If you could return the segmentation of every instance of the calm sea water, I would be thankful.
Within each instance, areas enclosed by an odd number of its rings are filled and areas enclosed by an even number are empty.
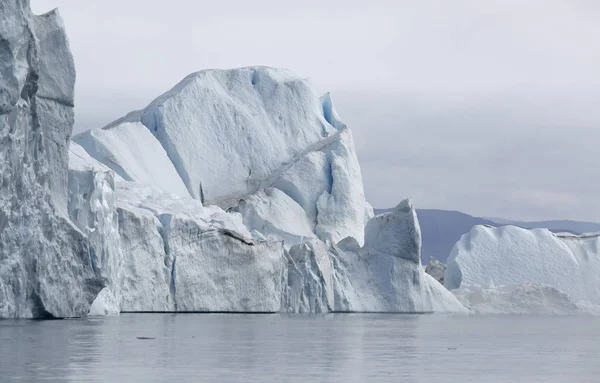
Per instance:
[[[171,314],[128,314],[117,317],[99,319],[48,321],[0,321],[0,381],[149,382],[413,382],[600,382],[600,318],[589,317],[478,316],[341,314],[322,316]]]

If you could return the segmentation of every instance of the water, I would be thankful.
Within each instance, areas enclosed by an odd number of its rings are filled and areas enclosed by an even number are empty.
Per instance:
[[[394,315],[341,314],[322,316],[181,314],[128,314],[113,318],[55,321],[0,321],[0,381],[149,382],[294,382],[600,382],[600,318],[589,317]]]

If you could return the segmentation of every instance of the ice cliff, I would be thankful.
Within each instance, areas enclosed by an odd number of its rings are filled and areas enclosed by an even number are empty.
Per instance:
[[[600,304],[600,234],[573,235],[569,234],[556,234],[544,229],[529,230],[511,226],[498,227],[476,226],[469,233],[465,234],[455,246],[448,260],[448,265],[445,274],[445,286],[455,292],[465,304],[480,312],[525,312],[548,313],[586,311],[596,311]]]
[[[28,0],[8,0],[0,2],[0,317],[70,317],[86,315],[91,303],[106,282],[96,275],[90,263],[88,239],[68,218],[67,205],[67,174],[68,148],[73,122],[73,96],[75,77],[74,65],[61,19],[56,10],[41,16],[32,15]]]

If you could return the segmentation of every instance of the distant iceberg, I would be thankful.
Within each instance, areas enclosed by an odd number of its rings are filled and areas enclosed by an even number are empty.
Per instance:
[[[511,301],[512,308],[508,308],[507,312],[520,311],[515,307],[520,299],[521,304],[528,307],[527,312],[536,312],[531,308],[547,306],[551,313],[557,305],[562,304],[565,310],[596,312],[600,301],[600,234],[575,235],[571,234],[555,234],[546,229],[524,229],[513,226],[494,227],[482,226],[475,226],[470,233],[465,234],[454,248],[449,258],[444,277],[446,287],[471,300],[471,306],[486,305],[484,295],[497,302],[504,297]]]

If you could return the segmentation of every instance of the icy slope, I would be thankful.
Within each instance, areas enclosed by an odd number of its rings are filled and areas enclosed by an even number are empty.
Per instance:
[[[565,294],[576,304],[585,304],[600,305],[600,235],[594,234],[577,236],[569,234],[555,234],[545,229],[528,230],[512,226],[494,228],[483,226],[476,226],[457,243],[448,260],[448,265],[445,275],[445,285],[450,289],[474,287],[489,287],[533,283],[549,286]]]
[[[82,146],[90,155],[116,172],[122,179],[156,186],[170,193],[174,193],[184,197],[189,196],[187,189],[170,160],[165,151],[148,129],[140,123],[124,123],[110,130],[95,129],[75,136],[73,140]]]
[[[97,293],[103,288],[104,282],[96,277],[90,264],[87,238],[67,217],[67,177],[68,145],[73,123],[73,95],[75,76],[74,65],[61,19],[56,11],[40,16],[32,15],[27,0],[8,0],[0,3],[0,257],[0,317],[69,317],[85,315]]]
[[[183,197],[190,195],[207,205],[213,204],[242,211],[236,207],[242,200],[246,206],[260,199],[261,190],[269,188],[279,189],[304,210],[311,232],[320,238],[334,243],[348,236],[353,236],[362,244],[364,224],[372,215],[372,210],[365,200],[360,170],[350,130],[339,120],[329,94],[319,99],[307,81],[286,70],[261,67],[227,70],[208,70],[192,74],[171,90],[158,98],[142,111],[134,112],[103,129],[83,133],[73,138],[93,157],[112,169],[124,179],[155,186]],[[246,222],[261,224],[249,216]],[[293,228],[289,236],[296,237]],[[279,214],[271,209],[270,213]]]

